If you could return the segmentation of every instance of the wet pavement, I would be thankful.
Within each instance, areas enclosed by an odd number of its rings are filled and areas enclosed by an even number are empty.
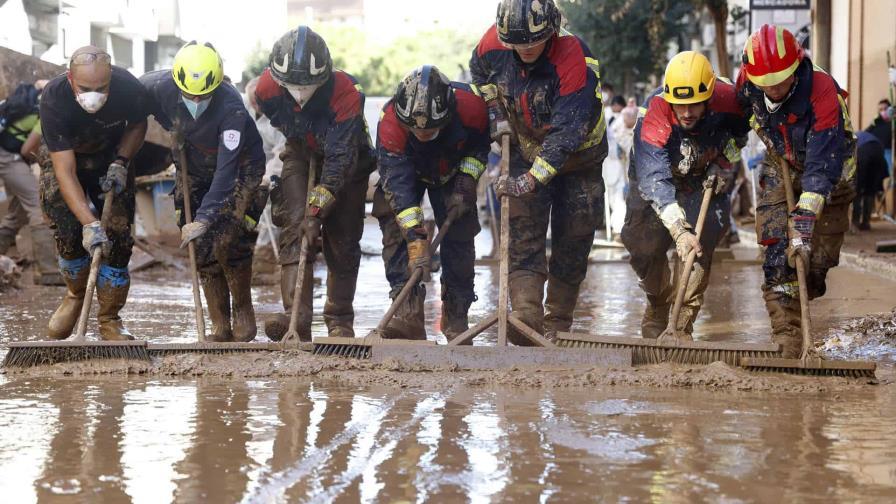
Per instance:
[[[319,377],[237,378],[125,376],[53,377],[0,375],[0,502],[446,502],[529,501],[690,502],[893,502],[896,498],[896,385],[834,387],[804,393],[616,386],[570,387],[472,386],[468,380],[436,379],[390,386],[374,381],[333,379],[334,374]],[[768,323],[759,292],[761,267],[747,262],[717,263],[695,333],[704,340],[767,341]],[[187,276],[166,270],[137,274],[123,317],[132,332],[151,341],[194,341],[191,294]],[[636,335],[644,304],[632,271],[623,261],[592,263],[576,315],[576,330],[609,335]],[[811,304],[818,335],[848,317],[891,310],[895,283],[851,268],[833,270],[828,296]],[[0,341],[38,339],[63,292],[62,288],[28,288],[0,299]],[[356,326],[359,336],[375,326],[386,307],[388,290],[379,257],[364,256],[358,289]],[[470,312],[473,323],[495,309],[497,266],[484,262],[476,267],[477,301]],[[279,291],[272,285],[252,289],[260,321],[279,309]],[[440,340],[437,280],[427,286],[427,328],[431,339]],[[324,288],[315,287],[316,313],[322,308]],[[326,328],[317,319],[313,332],[323,336]],[[483,345],[495,336],[488,332],[476,341]]]

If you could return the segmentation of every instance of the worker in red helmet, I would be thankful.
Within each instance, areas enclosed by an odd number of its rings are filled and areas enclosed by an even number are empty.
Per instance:
[[[855,155],[856,143],[845,102],[846,94],[831,76],[814,66],[790,32],[780,27],[765,25],[747,39],[737,86],[740,103],[753,115],[752,127],[766,145],[768,154],[760,169],[756,221],[758,242],[765,247],[763,296],[770,316],[774,341],[781,344],[786,357],[798,357],[801,350],[801,317],[798,286],[794,267],[796,255],[802,256],[807,266],[807,287],[810,299],[825,294],[827,271],[838,264],[844,233],[849,228],[848,207],[854,196]],[[790,163],[793,186],[798,196],[797,208],[787,209],[781,166],[782,160]]]

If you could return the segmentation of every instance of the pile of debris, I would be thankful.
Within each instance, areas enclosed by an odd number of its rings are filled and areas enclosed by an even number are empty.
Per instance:
[[[19,288],[19,281],[21,274],[21,270],[12,259],[4,255],[0,255],[0,292],[4,292],[11,289],[15,289]]]
[[[896,307],[890,313],[865,316],[845,321],[840,327],[832,329],[820,349],[827,355],[845,358],[872,358],[876,360],[891,360],[896,361]]]

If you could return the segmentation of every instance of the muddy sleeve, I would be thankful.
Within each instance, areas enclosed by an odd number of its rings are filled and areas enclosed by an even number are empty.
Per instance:
[[[671,167],[671,159],[666,145],[672,132],[672,126],[666,109],[670,109],[667,103],[657,97],[653,97],[648,105],[647,112],[635,129],[633,142],[634,158],[634,169],[638,183],[638,190],[644,200],[650,202],[653,208],[658,212],[670,204],[676,202],[676,194]]]
[[[810,100],[814,120],[807,133],[805,162],[802,178],[802,190],[827,197],[842,175],[844,161],[853,154],[847,153],[846,136],[844,117],[846,117],[846,107],[841,98],[835,82],[830,77],[813,79],[813,89]]]
[[[399,216],[410,210],[409,214],[413,214],[420,206],[420,202],[416,196],[416,172],[411,158],[402,152],[395,152],[381,146],[377,149],[378,167],[381,184],[393,211]]]
[[[250,125],[248,113],[243,109],[228,115],[221,125],[219,132],[219,142],[216,169],[209,189],[202,199],[200,207],[197,211],[196,219],[209,223],[214,222],[220,211],[230,199],[234,198],[234,189],[237,183],[239,174],[239,162],[249,136],[246,130]],[[250,126],[254,128],[254,123]]]
[[[326,133],[325,140],[323,168],[321,172],[320,184],[335,195],[341,190],[344,185],[352,166],[357,160],[359,142],[364,131],[363,117],[357,115],[340,122],[333,123]]]
[[[484,85],[489,82],[490,72],[488,62],[485,57],[479,54],[479,48],[478,46],[473,50],[469,65],[472,84],[478,86]]]
[[[603,108],[600,96],[599,70],[597,61],[581,49],[577,52],[571,52],[569,57],[579,59],[564,65],[558,65],[559,83],[555,91],[549,131],[542,144],[542,150],[533,163],[532,173],[540,182],[545,183],[559,172],[571,154],[585,146],[586,142],[596,145],[601,141],[605,131],[597,126],[603,119]]]

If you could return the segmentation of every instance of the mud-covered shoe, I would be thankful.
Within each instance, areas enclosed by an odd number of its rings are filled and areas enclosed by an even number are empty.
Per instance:
[[[89,275],[89,256],[72,260],[68,260],[60,258],[59,265],[64,281],[68,288],[66,294],[61,303],[51,317],[48,326],[48,335],[51,339],[60,340],[68,338],[71,334],[78,320],[83,303],[87,283]]]
[[[126,303],[130,283],[129,274],[127,268],[117,268],[102,264],[97,279],[97,291],[99,331],[102,339],[108,341],[120,341],[133,340],[134,338],[125,328],[119,315],[120,311]]]

